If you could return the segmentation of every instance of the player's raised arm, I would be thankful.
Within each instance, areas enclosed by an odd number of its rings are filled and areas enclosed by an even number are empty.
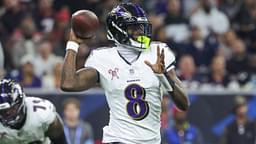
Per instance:
[[[173,101],[178,108],[182,110],[187,110],[189,106],[189,101],[187,96],[186,93],[182,87],[182,83],[181,82],[176,75],[174,68],[166,72],[165,70],[165,66],[164,57],[165,57],[163,48],[160,53],[160,51],[159,45],[157,48],[157,60],[155,64],[151,64],[149,61],[145,61],[145,65],[146,63],[151,68],[158,78],[161,83],[171,96]]]
[[[45,134],[48,138],[49,136],[49,138],[53,144],[67,144],[66,138],[65,136],[64,129],[63,125],[59,116],[57,115],[55,119],[49,127]]]
[[[78,52],[79,44],[84,43],[85,41],[95,37],[95,32],[99,26],[99,22],[98,18],[93,12],[86,10],[79,10],[72,15],[71,22],[72,29],[71,29],[69,41],[67,43],[66,50],[67,50],[65,58],[62,72],[61,85],[61,89],[65,91],[81,91],[86,90],[90,88],[95,85],[95,84],[98,80],[98,73],[96,69],[90,68],[84,68],[77,71],[76,68],[76,53]]]
[[[83,42],[84,42],[84,40],[76,37],[73,31],[71,29],[69,41],[68,40],[67,45],[66,49],[67,49],[65,57],[62,71],[61,84],[61,89],[65,91],[81,91],[86,90],[90,88],[95,85],[95,84],[98,80],[98,75],[97,70],[96,70],[92,68],[83,68],[77,71],[76,68],[76,57],[79,45],[80,44]]]

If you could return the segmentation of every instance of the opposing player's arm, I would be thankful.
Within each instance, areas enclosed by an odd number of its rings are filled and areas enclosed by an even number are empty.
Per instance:
[[[86,90],[90,88],[95,85],[98,80],[98,73],[96,69],[90,68],[83,68],[77,71],[76,68],[76,57],[79,45],[78,44],[83,42],[83,40],[76,37],[72,30],[71,30],[70,34],[70,38],[69,41],[67,45],[67,50],[66,55],[64,61],[62,72],[61,83],[61,89],[65,91],[81,91]]]
[[[67,144],[67,143],[64,131],[63,125],[61,120],[59,116],[57,115],[54,121],[49,125],[48,129],[45,133],[46,136],[49,137],[49,138],[53,144]]]

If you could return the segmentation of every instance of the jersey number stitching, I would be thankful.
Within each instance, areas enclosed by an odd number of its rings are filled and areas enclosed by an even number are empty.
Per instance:
[[[146,95],[145,90],[144,88],[137,84],[132,84],[128,86],[127,86],[124,92],[126,98],[129,100],[126,106],[127,111],[128,115],[134,119],[135,120],[141,120],[145,118],[148,114],[149,110],[149,106],[147,101],[145,101]]]
[[[35,112],[39,109],[46,110],[46,107],[41,105],[33,105],[33,111]],[[35,104],[39,104],[41,102],[45,102],[42,100],[33,100],[32,102]]]

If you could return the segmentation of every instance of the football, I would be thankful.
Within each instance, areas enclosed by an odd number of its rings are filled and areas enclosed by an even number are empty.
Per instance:
[[[91,12],[93,11],[85,10],[77,10],[72,16],[71,21],[71,25],[72,29],[77,37],[82,39],[86,39],[91,38],[95,36],[95,33],[99,26],[99,22],[98,18],[95,13]]]

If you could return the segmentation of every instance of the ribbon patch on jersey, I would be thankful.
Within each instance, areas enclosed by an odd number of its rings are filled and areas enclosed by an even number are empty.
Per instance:
[[[111,80],[115,79],[113,78],[119,79],[118,73],[119,69],[117,68],[113,68],[115,69],[109,69],[108,72],[111,76]]]

